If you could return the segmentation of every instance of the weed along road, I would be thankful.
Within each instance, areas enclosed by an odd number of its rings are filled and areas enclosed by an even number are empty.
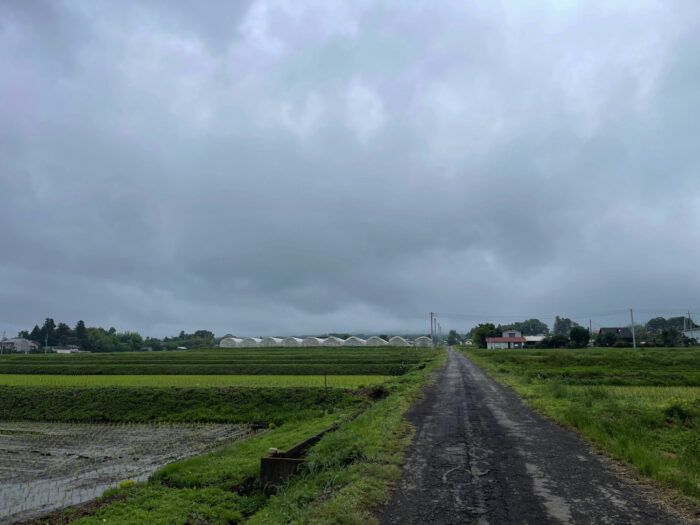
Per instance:
[[[683,523],[681,518],[664,509],[646,489],[617,475],[607,460],[596,455],[586,443],[574,434],[544,419],[525,406],[515,393],[495,382],[464,356],[450,348],[446,366],[426,395],[408,414],[408,418],[416,427],[416,435],[408,451],[401,481],[382,516],[382,522],[387,524],[510,523],[545,523],[674,524]]]

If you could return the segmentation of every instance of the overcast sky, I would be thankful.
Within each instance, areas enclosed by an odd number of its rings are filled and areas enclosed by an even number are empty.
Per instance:
[[[430,310],[474,316],[573,316],[635,307],[659,314],[700,306],[700,1],[602,1],[308,2],[299,0],[238,2],[136,1],[9,1],[0,2],[0,327],[11,335],[48,317],[74,325],[77,320],[158,337],[198,329],[241,335],[280,335],[337,331],[427,331]],[[474,322],[443,320],[445,328],[469,329]]]

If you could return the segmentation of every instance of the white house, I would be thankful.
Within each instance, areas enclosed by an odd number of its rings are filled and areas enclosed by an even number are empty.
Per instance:
[[[700,341],[700,328],[695,328],[693,329],[683,330],[683,335],[689,338],[694,339]]]
[[[409,344],[407,340],[400,336],[394,336],[389,339],[388,344],[388,345],[393,346],[409,346]]]
[[[30,340],[23,338],[12,338],[10,339],[5,339],[0,342],[0,348],[4,351],[11,351],[28,353],[31,351],[38,350],[39,347],[38,344]]]
[[[506,330],[502,332],[502,337],[492,337],[486,338],[487,348],[493,349],[523,348],[526,341],[526,338],[522,336],[522,332],[515,330]]]
[[[388,344],[389,343],[385,340],[377,336],[371,336],[371,337],[367,339],[366,346],[384,346]]]

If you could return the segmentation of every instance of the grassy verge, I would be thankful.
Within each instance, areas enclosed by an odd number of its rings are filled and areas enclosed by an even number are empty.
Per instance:
[[[281,424],[289,421],[310,419],[324,414],[328,409],[351,410],[367,405],[367,400],[346,390],[315,388],[199,388],[111,387],[100,388],[54,387],[14,387],[0,386],[0,419],[11,420],[69,422],[196,422]]]
[[[642,354],[612,349],[562,350],[533,351],[473,350],[464,352],[493,377],[517,391],[534,408],[566,426],[574,428],[611,455],[636,467],[639,472],[688,497],[696,504],[700,504],[700,387],[695,386],[695,375],[685,369],[686,364],[700,357],[700,349],[684,350],[678,355],[667,349],[647,350]],[[658,386],[662,377],[667,377],[673,385],[686,382],[689,386]],[[618,385],[610,385],[612,375]],[[650,384],[639,384],[645,377]]]
[[[95,524],[111,523],[188,524],[200,523],[215,524],[248,522],[255,523],[377,523],[373,511],[388,500],[391,488],[400,477],[403,452],[412,435],[410,426],[403,419],[403,414],[417,398],[432,369],[445,360],[443,352],[428,365],[373,389],[372,393],[378,400],[354,419],[341,425],[339,429],[326,435],[309,451],[303,473],[297,476],[278,494],[269,498],[264,496],[258,485],[260,458],[272,447],[284,449],[326,428],[338,419],[338,413],[289,422],[265,434],[212,453],[172,464],[156,472],[148,482],[109,491],[99,500],[92,503],[89,517],[80,509],[64,511],[61,515],[62,523]],[[355,407],[345,411],[348,415],[361,410]]]
[[[324,381],[328,387],[354,389],[381,383],[388,379],[388,376],[374,375],[214,375],[50,375],[28,374],[0,374],[0,385],[11,386],[64,386],[97,387],[123,386],[132,387],[138,386],[155,387],[284,387],[324,387]]]

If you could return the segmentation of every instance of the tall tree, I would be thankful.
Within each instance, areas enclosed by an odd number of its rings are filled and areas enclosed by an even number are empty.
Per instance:
[[[80,348],[85,350],[89,350],[89,341],[87,331],[85,324],[83,320],[79,320],[76,324],[75,329],[75,336],[77,340],[77,343]]]
[[[491,337],[495,337],[500,335],[494,324],[490,323],[480,323],[477,327],[473,328],[472,333],[473,344],[481,348],[486,348],[486,338]]]
[[[552,330],[553,334],[562,335],[568,336],[572,328],[579,325],[575,322],[568,318],[563,318],[556,316],[554,325]]]
[[[61,322],[58,325],[55,332],[56,343],[60,346],[64,346],[67,344],[68,340],[72,334],[71,328],[66,324]]]
[[[588,345],[590,338],[589,331],[585,328],[578,326],[574,326],[576,327],[571,328],[569,335],[572,345],[578,348],[582,348]]]
[[[56,325],[52,318],[46,318],[44,324],[41,329],[41,343],[46,344],[53,346],[57,344],[56,333],[55,335]]]
[[[455,345],[459,343],[459,338],[458,334],[456,330],[450,330],[448,334],[447,343],[449,346]]]

